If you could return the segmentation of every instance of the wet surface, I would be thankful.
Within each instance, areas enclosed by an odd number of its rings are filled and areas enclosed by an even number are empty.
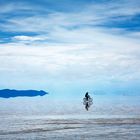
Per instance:
[[[53,118],[45,116],[34,116],[26,117],[10,116],[8,117],[1,117],[0,132],[0,139],[10,140],[15,139],[23,139],[29,140],[36,139],[40,140],[43,139],[52,140],[50,139],[60,140],[58,139],[65,140],[84,140],[82,139],[89,140],[94,140],[92,139],[101,140],[105,140],[107,139],[112,140],[117,138],[117,140],[125,140],[123,139],[132,140],[139,140],[140,134],[139,135],[140,129],[140,119],[138,118],[89,118],[87,119],[83,118],[77,119],[79,118],[68,118],[63,116],[58,118],[54,116]]]

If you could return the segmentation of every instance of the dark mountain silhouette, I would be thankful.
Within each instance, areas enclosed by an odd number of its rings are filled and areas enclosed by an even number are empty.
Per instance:
[[[3,89],[4,90],[0,90],[0,97],[4,98],[17,97],[26,96],[30,97],[37,96],[44,96],[45,94],[49,94],[48,93],[42,90],[39,91],[35,90],[17,90]]]

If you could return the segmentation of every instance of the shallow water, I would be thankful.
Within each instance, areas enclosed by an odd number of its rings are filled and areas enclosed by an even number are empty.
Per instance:
[[[48,97],[37,97],[35,98],[20,98],[0,99],[0,140],[52,140],[112,140],[139,140],[140,136],[139,132],[140,132],[140,103],[138,97],[133,100],[127,97],[126,96],[123,100],[121,96],[121,98],[114,100],[110,102],[110,99],[102,101],[97,99],[95,96],[94,100],[95,100],[93,104],[88,111],[86,111],[82,101],[82,99],[76,100],[52,100]]]
[[[85,116],[67,116],[63,115],[55,116],[57,115],[51,116],[14,116],[10,115],[6,117],[1,115],[0,119],[0,139],[5,140],[14,140],[18,139],[33,140],[33,139],[42,140],[42,139],[46,140],[64,140],[94,140],[92,139],[99,140],[126,140],[124,139],[131,140],[139,140],[140,134],[140,118],[136,118],[132,117],[126,118],[125,116],[120,118],[114,117],[104,118],[104,116],[99,117],[99,116],[93,118]]]

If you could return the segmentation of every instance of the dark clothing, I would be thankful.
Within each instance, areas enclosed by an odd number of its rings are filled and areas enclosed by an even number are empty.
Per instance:
[[[88,92],[86,92],[84,100],[85,109],[88,111],[88,109],[92,103],[92,99],[88,94]]]
[[[85,95],[86,100],[87,100],[91,97],[88,95],[88,91]]]

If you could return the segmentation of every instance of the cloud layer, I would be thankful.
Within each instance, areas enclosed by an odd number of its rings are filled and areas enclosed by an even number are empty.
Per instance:
[[[140,14],[140,2],[136,0],[110,1],[77,1],[68,1],[68,5],[65,0],[60,3],[48,0],[49,1],[34,2],[22,1],[15,3],[15,1],[11,2],[6,1],[1,3],[0,20],[1,35],[0,36],[0,65],[1,63],[0,72],[0,76],[1,78],[0,85],[5,87],[10,86],[20,87],[24,88],[25,85],[33,86],[39,82],[38,89],[41,85],[44,89],[46,85],[42,84],[43,83],[50,85],[57,83],[58,80],[61,81],[63,86],[67,81],[71,83],[78,81],[78,86],[86,83],[91,86],[94,85],[98,89],[99,85],[102,84],[110,87],[114,90],[116,90],[113,84],[122,85],[124,86],[127,93],[130,85],[135,85],[132,89],[139,90],[136,88],[140,81],[140,71],[139,73],[140,65],[139,57],[140,55],[140,28],[139,24]],[[22,86],[22,82],[27,83]]]

